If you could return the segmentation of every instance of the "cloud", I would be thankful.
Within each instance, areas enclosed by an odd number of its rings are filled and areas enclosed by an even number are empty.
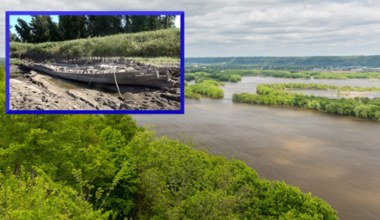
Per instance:
[[[139,1],[135,0],[97,0],[89,2],[83,1],[73,4],[71,0],[54,1],[40,0],[23,1],[19,0],[3,0],[2,6],[9,10],[144,10],[185,10],[185,24],[186,56],[280,56],[323,55],[361,55],[380,54],[380,42],[378,38],[380,31],[380,2],[375,0],[244,0],[227,1],[215,0],[194,0],[190,1],[164,0]],[[4,54],[4,36],[1,39],[0,54]],[[0,29],[0,35],[3,36],[4,26]],[[0,24],[4,25],[4,19],[2,15]]]

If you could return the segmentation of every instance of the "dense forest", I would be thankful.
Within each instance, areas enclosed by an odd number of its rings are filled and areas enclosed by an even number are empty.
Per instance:
[[[337,219],[336,213],[327,203],[316,197],[302,193],[299,189],[280,182],[272,182],[259,178],[256,172],[241,161],[229,160],[219,156],[213,156],[202,150],[194,150],[192,142],[186,144],[182,141],[171,140],[165,137],[158,138],[149,130],[138,127],[133,119],[126,115],[8,115],[4,113],[4,70],[0,67],[0,119],[2,123],[0,127],[0,196],[0,219],[227,219]]]
[[[224,57],[186,58],[186,65],[198,64],[203,65],[208,65],[232,68],[230,67],[239,68],[254,68],[277,69],[302,69],[325,68],[336,68],[358,66],[366,67],[379,68],[380,66],[380,56],[316,56],[312,57]]]
[[[359,118],[380,121],[380,98],[368,99],[370,98],[361,98],[347,99],[343,98],[339,99],[331,99],[324,97],[320,97],[311,95],[307,95],[299,93],[294,93],[287,90],[292,89],[316,89],[323,90],[332,89],[340,91],[379,91],[380,88],[374,87],[352,87],[348,86],[340,87],[328,85],[297,83],[287,83],[283,84],[262,84],[257,86],[257,94],[251,94],[245,93],[237,94],[233,94],[233,102],[256,104],[292,106],[341,115],[353,116]]]
[[[10,41],[15,41],[31,43],[51,42],[77,39],[82,38],[95,37],[111,35],[122,33],[132,33],[171,28],[175,27],[174,24],[175,16],[158,16],[136,15],[117,15],[113,16],[107,15],[100,16],[90,15],[75,15],[71,16],[67,15],[60,15],[58,23],[54,22],[50,16],[31,16],[31,20],[29,23],[19,17],[15,26],[16,33],[11,33],[10,37]]]

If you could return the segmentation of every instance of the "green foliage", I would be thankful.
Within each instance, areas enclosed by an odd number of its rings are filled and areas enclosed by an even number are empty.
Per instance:
[[[103,56],[119,56],[123,57],[130,56],[145,56],[149,57],[160,56],[167,56],[171,57],[175,56],[179,57],[180,46],[179,29],[167,29],[163,30],[151,31],[131,34],[119,34],[110,36],[57,42],[53,42],[34,44],[11,42],[10,44],[11,58],[21,58],[65,58],[80,57]]]
[[[13,65],[19,65],[23,63],[20,59],[13,58],[11,59],[10,60],[10,64]]]
[[[88,37],[90,34],[88,28],[86,28],[86,25],[88,25],[87,17],[85,16],[73,15],[75,16],[63,15],[65,16],[60,15],[59,17],[59,21],[58,25],[59,29],[59,33],[61,38],[61,40],[69,40]]]
[[[201,82],[191,85],[186,86],[185,89],[185,97],[190,98],[199,99],[201,95],[212,98],[223,98],[224,96],[224,90],[218,87],[223,85],[222,83],[212,80],[202,80]]]
[[[15,29],[18,34],[23,42],[33,42],[32,36],[31,33],[31,28],[27,22],[22,19],[18,18],[17,20],[17,24],[15,25]]]
[[[1,64],[0,64],[0,90],[1,88],[0,92],[2,93],[4,92],[3,89],[5,87],[1,87],[1,86],[5,86],[3,84],[5,83],[4,78],[5,80],[5,75],[4,66]],[[0,95],[1,98],[3,95]],[[1,101],[0,103],[2,104]]]
[[[185,97],[187,98],[196,99],[200,99],[201,97],[201,95],[197,93],[195,93],[191,87],[187,86],[185,86]]]
[[[154,133],[138,127],[129,115],[4,115],[4,78],[0,85],[1,92],[0,99],[0,120],[2,124],[0,131],[0,219],[7,219],[227,219],[337,219],[336,212],[325,202],[309,194],[304,194],[298,189],[281,182],[272,182],[258,178],[256,172],[241,161],[235,160],[228,160],[222,157],[213,156],[203,151],[198,151],[179,141],[171,140],[165,137],[157,138]],[[219,82],[203,81],[209,85],[218,86]]]
[[[31,40],[25,42],[30,42],[37,43],[51,41],[56,41],[60,40],[60,38],[58,30],[58,25],[52,21],[51,17],[49,16],[32,16],[32,19],[30,23],[30,28],[31,34],[30,38]]]
[[[189,81],[194,80],[197,82],[201,82],[204,80],[213,80],[227,82],[236,82],[234,83],[241,81],[241,76],[237,74],[233,74],[227,73],[228,74],[222,73],[214,73],[212,74],[204,72],[195,72],[193,73],[186,73],[185,76],[185,80]]]
[[[151,132],[141,132],[135,136],[129,145],[129,149],[135,161],[140,174],[140,183],[138,193],[139,203],[147,205],[138,207],[137,214],[143,219],[182,219],[186,218],[193,219],[278,219],[293,215],[311,219],[337,219],[335,211],[327,204],[321,200],[308,194],[303,194],[299,189],[287,185],[281,182],[270,182],[259,178],[255,172],[241,161],[225,159],[221,157],[211,156],[202,151],[195,151],[185,144],[164,137],[157,139]]]
[[[241,76],[237,74],[234,74],[230,75],[229,81],[232,82],[237,82],[241,81]]]
[[[233,101],[235,102],[255,104],[278,105],[283,105],[294,106],[302,108],[315,110],[334,114],[352,116],[359,118],[374,120],[380,121],[380,98],[371,99],[367,98],[341,99],[331,99],[323,97],[319,97],[290,92],[291,89],[316,89],[323,90],[332,89],[340,91],[380,91],[380,88],[376,87],[356,87],[346,86],[340,87],[331,85],[296,83],[285,83],[283,84],[272,84],[266,85],[262,84],[257,86],[257,94],[249,94],[245,93],[237,94],[233,94]]]
[[[28,173],[21,169],[16,176],[9,171],[5,172],[0,172],[0,200],[0,218],[5,220],[9,219],[94,219],[108,219],[108,213],[102,215],[101,210],[94,211],[91,205],[78,196],[76,191],[70,187],[62,184],[58,184],[54,182],[46,175],[41,171],[37,172],[35,177],[31,177]]]
[[[37,176],[35,166],[43,170],[53,181],[74,188],[84,201],[92,203],[94,209],[112,210],[112,215],[116,218],[131,215],[131,211],[134,207],[134,196],[136,192],[138,180],[136,171],[133,164],[128,163],[125,147],[138,129],[134,121],[128,116],[68,116],[56,115],[36,116],[32,115],[24,116],[11,116],[2,114],[0,118],[3,124],[0,130],[0,170],[10,169],[19,174],[22,166],[32,176]]]
[[[258,85],[257,89],[257,93],[259,94],[266,93],[265,90],[269,90],[273,93],[273,90],[290,90],[294,89],[303,90],[309,89],[318,90],[326,90],[347,91],[380,91],[380,87],[370,87],[348,86],[339,86],[322,84],[312,83],[277,83],[279,84],[263,85]]]

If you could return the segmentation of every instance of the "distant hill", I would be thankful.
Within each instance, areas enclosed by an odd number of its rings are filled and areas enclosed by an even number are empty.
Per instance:
[[[196,58],[186,58],[186,64],[195,64],[212,65],[236,67],[248,67],[269,68],[273,69],[282,68],[290,68],[295,67],[308,69],[313,68],[329,68],[352,67],[359,67],[380,68],[380,54],[375,56],[326,56],[304,57],[218,57]]]
[[[0,65],[5,66],[5,59],[4,58],[0,58]]]

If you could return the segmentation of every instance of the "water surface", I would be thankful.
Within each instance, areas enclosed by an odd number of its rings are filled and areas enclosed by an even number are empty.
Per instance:
[[[229,83],[225,85],[225,98],[221,100],[202,99],[198,101],[192,100],[186,100],[185,115],[138,115],[134,116],[139,125],[154,125],[159,135],[167,135],[173,138],[184,137],[193,137],[200,145],[209,147],[211,152],[243,160],[257,171],[261,177],[272,180],[282,180],[288,183],[299,187],[305,192],[309,192],[326,200],[336,209],[341,219],[380,219],[380,123],[362,120],[349,117],[337,116],[306,110],[297,109],[232,103],[231,99],[232,93],[241,92],[253,93],[257,84],[264,83],[310,82],[310,80],[299,79],[295,80],[289,79],[254,77],[245,77],[242,82],[237,84]],[[359,86],[380,86],[380,82],[365,80],[312,80],[325,84]]]

